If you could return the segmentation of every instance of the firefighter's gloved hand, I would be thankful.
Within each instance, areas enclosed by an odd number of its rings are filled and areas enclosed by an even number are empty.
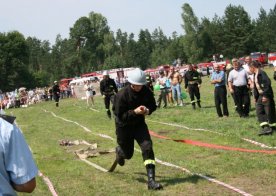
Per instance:
[[[102,98],[105,98],[105,95],[102,95]]]
[[[200,86],[202,85],[198,84],[198,88],[202,87]]]
[[[147,115],[149,112],[148,108],[147,108],[144,106],[140,106],[138,107],[133,111],[137,114],[140,115]]]

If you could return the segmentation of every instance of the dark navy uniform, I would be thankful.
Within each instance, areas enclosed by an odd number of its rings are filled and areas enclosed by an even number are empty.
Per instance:
[[[146,75],[146,82],[147,80],[146,86],[152,90],[153,92],[154,88],[153,90],[152,77],[150,75]]]
[[[149,109],[149,115],[156,110],[157,106],[154,98],[153,93],[150,89],[145,86],[142,87],[141,91],[137,92],[133,91],[130,84],[117,93],[114,100],[113,110],[115,117],[116,133],[117,137],[117,141],[121,149],[119,153],[122,156],[126,159],[130,159],[133,155],[134,149],[134,140],[136,140],[140,147],[142,151],[142,155],[144,160],[145,165],[149,164],[153,164],[155,158],[152,146],[152,141],[149,133],[148,128],[145,122],[145,115],[137,115],[134,111],[136,108],[142,105]]]
[[[197,99],[197,103],[198,107],[201,107],[200,101],[200,97],[199,86],[202,82],[200,74],[195,70],[193,69],[187,71],[184,76],[185,82],[185,89],[189,88],[188,89],[191,101],[191,103],[193,107],[194,110],[195,108],[195,104],[196,102],[194,97],[198,98]]]
[[[262,127],[269,126],[274,132],[276,129],[276,122],[275,107],[274,96],[273,91],[271,85],[271,81],[267,75],[263,70],[259,69],[258,74],[254,74],[254,89],[253,91],[256,102],[256,111],[258,119],[259,123],[260,121],[260,126]],[[267,98],[267,102],[263,102],[262,99],[263,97]]]
[[[56,84],[52,87],[53,97],[55,101],[56,105],[57,108],[59,105],[60,91],[60,89],[58,84]]]
[[[100,83],[100,89],[101,95],[104,95],[104,101],[107,114],[110,119],[111,117],[110,106],[110,102],[114,103],[113,102],[114,94],[118,92],[118,90],[116,84],[114,80],[108,77],[106,78],[104,78]]]

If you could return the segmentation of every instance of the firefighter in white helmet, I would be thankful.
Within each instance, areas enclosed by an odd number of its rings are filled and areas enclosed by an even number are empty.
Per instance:
[[[111,118],[110,106],[110,102],[112,102],[113,104],[114,94],[118,92],[118,90],[115,81],[109,77],[109,75],[108,71],[104,71],[103,74],[103,79],[100,83],[100,92],[104,99],[105,106],[108,117]]]
[[[57,81],[54,81],[54,84],[52,88],[53,96],[53,97],[55,101],[56,107],[59,107],[60,91],[60,89]]]
[[[118,147],[116,149],[116,159],[119,165],[122,166],[125,164],[125,159],[131,159],[133,155],[134,151],[134,140],[136,140],[139,145],[141,149],[145,167],[146,167],[148,178],[148,189],[157,190],[162,189],[162,185],[155,181],[155,158],[152,145],[152,141],[149,133],[147,125],[145,122],[145,116],[150,114],[156,110],[157,106],[154,98],[153,93],[145,84],[147,83],[145,73],[141,69],[137,68],[137,69],[130,71],[128,75],[128,82],[131,83],[117,93],[114,100],[113,110],[115,117],[116,131]]]

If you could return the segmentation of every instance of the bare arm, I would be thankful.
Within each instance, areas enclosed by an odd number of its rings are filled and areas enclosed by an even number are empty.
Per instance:
[[[234,92],[233,87],[233,83],[229,81],[228,84],[230,93],[233,93]]]
[[[24,184],[15,184],[13,183],[12,185],[15,190],[19,192],[25,192],[30,193],[34,191],[32,190],[34,190],[36,186],[36,181],[34,177],[33,179],[32,179],[26,183]]]

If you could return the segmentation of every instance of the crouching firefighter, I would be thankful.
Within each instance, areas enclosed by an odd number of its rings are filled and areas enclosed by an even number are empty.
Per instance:
[[[253,91],[256,104],[256,112],[261,128],[259,135],[259,136],[264,135],[268,135],[273,133],[273,131],[276,131],[276,116],[275,109],[274,94],[271,85],[271,81],[265,71],[264,71],[259,67],[261,66],[258,62],[254,61],[252,62],[251,62],[249,66],[250,72],[254,74],[253,77],[254,88]]]
[[[197,70],[196,71],[190,63],[188,69],[189,70],[185,73],[184,77],[185,81],[185,87],[186,91],[188,91],[190,96],[191,102],[193,109],[197,108],[196,107],[195,104],[196,102],[194,97],[198,98],[197,99],[197,104],[199,108],[201,108],[200,99],[200,93],[199,89],[200,85],[202,82],[201,77]]]
[[[163,188],[161,184],[157,183],[155,180],[155,159],[152,142],[148,129],[147,125],[145,122],[145,116],[150,114],[156,110],[156,103],[152,92],[145,84],[147,83],[145,73],[140,69],[138,68],[128,73],[128,80],[130,84],[116,94],[114,101],[113,110],[115,117],[116,132],[117,138],[118,147],[116,147],[116,160],[119,165],[122,166],[125,164],[125,159],[131,159],[133,155],[134,151],[134,140],[136,140],[140,147],[142,151],[142,155],[145,167],[146,167],[148,179],[148,189],[154,190],[158,190]]]
[[[113,105],[114,94],[118,92],[118,90],[115,81],[109,77],[109,75],[107,71],[104,71],[103,74],[103,79],[100,83],[100,92],[104,99],[104,102],[107,114],[109,118],[111,118],[110,105],[110,101]]]

